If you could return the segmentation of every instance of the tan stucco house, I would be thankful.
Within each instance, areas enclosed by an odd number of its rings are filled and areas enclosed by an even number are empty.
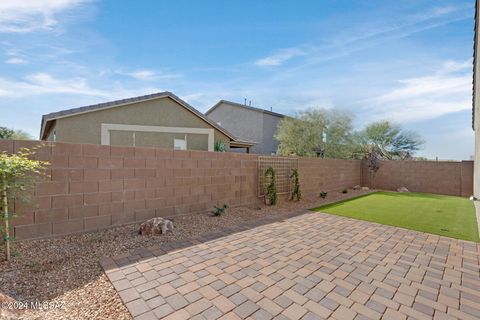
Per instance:
[[[239,140],[235,136],[172,93],[167,91],[158,93],[55,112],[42,116],[40,139],[51,141],[126,146],[138,146],[213,151],[216,143],[222,143],[229,150],[235,148],[246,148],[248,152],[254,143]]]

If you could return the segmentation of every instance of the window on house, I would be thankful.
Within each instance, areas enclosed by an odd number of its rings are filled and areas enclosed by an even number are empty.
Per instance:
[[[174,149],[177,150],[185,150],[187,149],[187,145],[186,140],[182,139],[174,139]]]

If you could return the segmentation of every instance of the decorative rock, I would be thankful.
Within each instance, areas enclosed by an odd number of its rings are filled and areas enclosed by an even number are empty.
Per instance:
[[[361,186],[359,185],[355,185],[353,188],[353,190],[360,190],[361,188]]]
[[[400,193],[409,192],[409,190],[405,187],[401,187],[397,189],[397,192],[402,192]]]
[[[365,186],[360,188],[362,189],[360,190],[369,190],[370,188]]]
[[[155,235],[166,234],[167,230],[173,232],[173,222],[167,219],[165,219],[160,217],[156,217],[142,223],[139,230],[139,234],[142,235]]]
[[[474,201],[478,199],[476,197],[472,195],[472,196],[469,197],[469,200]]]

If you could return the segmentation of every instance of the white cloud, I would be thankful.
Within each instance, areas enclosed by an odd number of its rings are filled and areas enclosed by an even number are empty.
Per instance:
[[[177,74],[173,74],[158,72],[152,70],[148,70],[146,69],[144,70],[139,70],[125,74],[130,76],[138,80],[149,81],[149,80],[166,79],[178,78],[180,76]],[[118,73],[122,74],[124,73],[120,72]]]
[[[370,47],[378,46],[388,40],[404,38],[423,31],[443,26],[460,20],[471,19],[471,5],[463,5],[436,7],[424,12],[402,17],[402,20],[394,19],[381,20],[371,24],[367,22],[365,25],[356,26],[355,29],[346,29],[334,34],[331,39],[326,39],[326,43],[321,45],[314,43],[306,43],[302,44],[297,47],[280,49],[274,54],[255,61],[255,65],[260,66],[278,66],[295,57],[304,56],[305,58],[300,65],[293,68],[294,71],[300,68],[311,68],[312,65],[348,56],[354,53]],[[282,73],[288,76],[289,72]]]
[[[26,64],[27,62],[26,60],[18,57],[12,57],[5,60],[5,63],[10,64]]]
[[[282,64],[288,60],[292,59],[292,58],[300,56],[305,55],[305,51],[303,49],[297,48],[288,48],[284,49],[280,49],[276,54],[262,58],[256,61],[255,60],[255,65],[260,66],[277,66]]]
[[[131,89],[120,87],[115,87],[100,89],[95,88],[90,85],[86,78],[79,77],[67,78],[56,78],[49,74],[45,73],[35,73],[26,76],[24,80],[20,81],[16,81],[4,78],[0,78],[0,97],[9,98],[24,98],[29,96],[51,94],[64,94],[86,96],[101,98],[103,100],[112,100],[124,98],[162,91],[156,88],[147,88]]]
[[[150,70],[140,70],[130,73],[129,75],[136,79],[141,80],[150,80],[154,78],[155,78],[156,73]]]
[[[409,121],[418,121],[430,119],[456,112],[470,109],[472,89],[471,61],[462,62],[448,61],[443,63],[435,73],[431,75],[400,80],[397,87],[384,94],[366,102],[374,107],[377,117],[382,118],[386,117],[400,122]]]
[[[58,24],[57,15],[80,4],[90,1],[91,0],[2,0],[0,3],[0,32],[22,33],[40,30],[50,30]]]

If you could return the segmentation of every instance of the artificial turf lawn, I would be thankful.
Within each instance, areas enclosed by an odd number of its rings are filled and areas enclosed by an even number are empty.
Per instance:
[[[449,237],[480,242],[474,205],[470,200],[459,197],[420,193],[376,192],[367,195],[323,206],[313,209],[315,211],[363,220],[425,232]]]

